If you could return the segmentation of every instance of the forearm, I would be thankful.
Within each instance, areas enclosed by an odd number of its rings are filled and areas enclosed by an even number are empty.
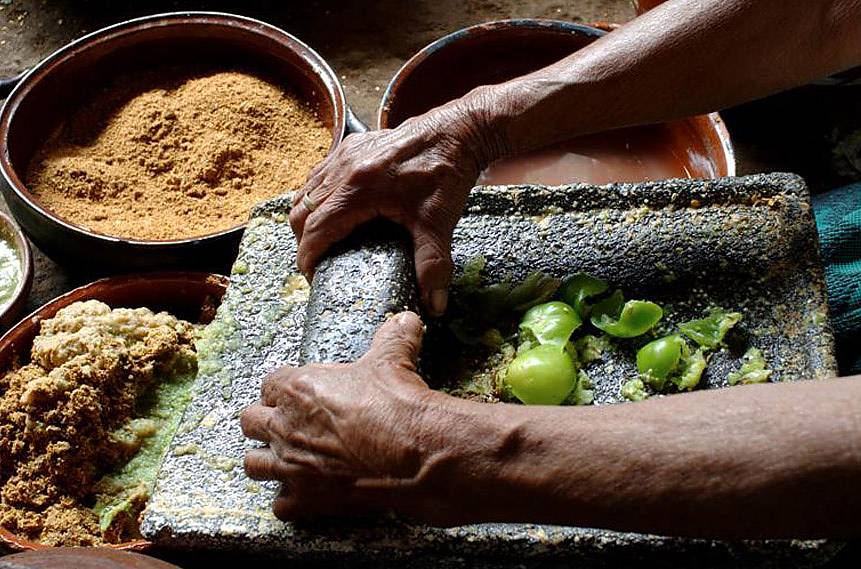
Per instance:
[[[859,535],[861,527],[856,515],[861,506],[856,487],[861,477],[861,380],[857,378],[788,384],[750,386],[662,398],[634,404],[587,408],[494,406],[449,401],[429,411],[440,445],[428,458],[419,492],[438,486],[451,498],[437,505],[442,521],[528,521],[666,534],[731,538]]]
[[[462,99],[466,106],[474,110],[478,122],[495,133],[493,157],[521,152],[581,134],[632,125],[659,122],[715,110],[780,91],[861,63],[861,0],[671,0],[554,65],[500,85],[475,90]]]

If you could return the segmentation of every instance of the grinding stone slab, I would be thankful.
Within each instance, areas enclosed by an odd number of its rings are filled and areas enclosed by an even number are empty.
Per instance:
[[[289,199],[279,198],[257,207],[246,231],[227,294],[207,334],[207,344],[193,398],[164,463],[142,525],[143,534],[161,547],[247,551],[294,558],[342,558],[368,563],[391,560],[424,566],[470,566],[476,561],[548,566],[624,566],[635,562],[655,566],[739,567],[816,566],[833,556],[841,544],[825,541],[719,541],[672,538],[592,529],[524,524],[483,524],[444,529],[413,525],[391,518],[296,525],[279,522],[269,510],[278,484],[253,482],[245,477],[241,466],[244,451],[257,445],[243,438],[237,417],[242,409],[257,400],[262,377],[281,365],[299,363],[307,314],[325,323],[326,311],[308,310],[308,290],[294,271],[296,246],[288,223]],[[798,176],[775,174],[707,181],[675,180],[633,185],[541,187],[529,186],[475,188],[454,237],[453,256],[458,267],[479,253],[487,259],[486,277],[490,283],[510,275],[518,279],[537,269],[559,277],[581,270],[600,276],[634,295],[653,299],[668,307],[668,320],[679,321],[713,303],[745,312],[744,330],[763,351],[778,381],[834,375],[836,368],[817,241],[806,188]],[[621,378],[630,376],[632,363],[614,353],[587,369],[596,385],[598,403],[616,402]],[[726,371],[738,362],[718,353],[704,378],[704,388],[724,386]],[[337,325],[328,332],[353,355],[368,343],[369,326],[359,327],[360,335],[342,334]],[[406,270],[393,269],[379,276],[401,291]],[[386,253],[403,268],[406,257],[397,248]],[[400,292],[383,296],[400,302]]]

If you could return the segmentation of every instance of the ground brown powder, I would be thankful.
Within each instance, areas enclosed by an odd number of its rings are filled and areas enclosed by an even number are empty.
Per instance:
[[[249,211],[257,202],[300,186],[313,166],[325,156],[333,138],[307,103],[260,77],[237,71],[186,71],[169,68],[137,76],[123,76],[71,115],[32,160],[26,177],[29,188],[45,206],[71,222],[102,234],[147,240],[159,240],[194,237],[229,228],[246,221]]]

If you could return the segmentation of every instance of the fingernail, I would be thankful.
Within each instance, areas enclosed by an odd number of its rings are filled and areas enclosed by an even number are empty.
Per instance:
[[[430,292],[430,307],[432,312],[436,317],[441,315],[446,311],[448,296],[448,291],[445,289],[437,289]]]

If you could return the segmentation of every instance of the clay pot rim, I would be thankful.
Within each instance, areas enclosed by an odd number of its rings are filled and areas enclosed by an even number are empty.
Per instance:
[[[503,29],[518,28],[578,33],[597,39],[607,34],[618,25],[610,22],[597,22],[590,24],[583,24],[561,20],[536,18],[521,18],[490,21],[469,26],[448,34],[431,42],[417,52],[401,66],[392,78],[384,91],[377,113],[377,129],[393,128],[388,124],[389,106],[404,79],[411,75],[417,67],[434,54],[451,44],[470,36],[491,34]],[[698,117],[704,117],[715,131],[726,163],[726,176],[736,176],[736,159],[730,136],[723,120],[716,111]]]
[[[52,299],[21,320],[0,337],[0,351],[5,351],[8,345],[16,341],[19,335],[36,326],[43,320],[51,317],[59,310],[77,300],[99,298],[99,291],[105,288],[113,288],[125,286],[137,280],[173,282],[180,281],[195,282],[201,285],[208,284],[225,292],[229,281],[228,277],[214,273],[181,271],[158,271],[103,278],[83,285]],[[13,551],[24,551],[55,548],[56,547],[31,541],[17,536],[0,525],[0,543]],[[151,547],[152,543],[143,539],[115,544],[105,544],[94,547],[133,551],[145,551]]]
[[[154,249],[195,244],[205,240],[216,239],[244,230],[247,221],[219,231],[181,239],[151,240],[128,238],[97,232],[68,220],[42,204],[28,189],[11,162],[8,150],[8,136],[10,123],[20,103],[35,84],[66,60],[74,58],[76,54],[97,43],[110,42],[120,37],[154,27],[178,26],[200,24],[237,28],[276,40],[286,50],[291,50],[309,65],[330,91],[333,109],[332,143],[328,152],[332,151],[343,138],[348,114],[345,91],[337,75],[325,59],[307,44],[281,28],[251,17],[216,11],[177,11],[149,15],[126,20],[98,29],[72,41],[51,53],[26,73],[8,96],[0,112],[0,172],[9,187],[30,208],[66,229],[109,244],[122,244]]]
[[[3,328],[13,323],[14,319],[23,307],[29,294],[34,276],[32,251],[30,245],[21,228],[13,218],[4,212],[0,211],[0,233],[5,233],[13,250],[17,253],[20,269],[20,278],[10,299],[0,313],[0,322]]]

